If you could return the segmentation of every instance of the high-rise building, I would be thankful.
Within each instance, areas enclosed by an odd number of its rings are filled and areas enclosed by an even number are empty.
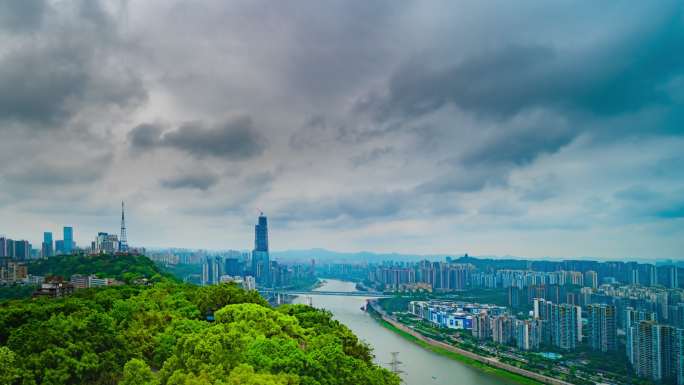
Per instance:
[[[268,234],[267,217],[261,212],[258,218],[258,223],[255,227],[255,244],[254,251],[262,251],[269,252],[268,239]]]
[[[15,241],[11,239],[7,239],[7,246],[6,244],[7,250],[7,257],[10,258],[14,258],[16,257],[15,248]]]
[[[676,381],[677,385],[684,385],[684,329],[676,329],[674,337],[675,342],[674,345],[675,368],[676,376]]]
[[[71,254],[73,251],[75,247],[73,237],[73,228],[69,226],[65,226],[63,229],[63,253],[66,254]]]
[[[14,258],[18,260],[26,260],[31,258],[31,245],[28,241],[24,240],[14,241]]]
[[[635,322],[626,332],[627,336],[627,354],[634,370],[638,376],[646,378],[656,382],[675,383],[679,385],[684,384],[684,329],[680,329],[667,325],[663,325],[651,320]]]
[[[629,361],[633,366],[636,361],[636,357],[638,345],[636,345],[636,335],[632,333],[633,327],[643,321],[656,321],[656,314],[653,312],[638,311],[632,308],[628,308],[625,310],[624,323],[624,328],[626,335],[626,351]]]
[[[268,241],[268,233],[267,218],[262,212],[258,218],[258,222],[255,226],[255,246],[252,255],[252,273],[256,280],[257,284],[267,286],[271,285],[270,261]]]
[[[603,352],[613,351],[617,350],[617,338],[616,315],[616,310],[615,306],[603,304],[593,304],[587,306],[588,322],[589,334],[588,332],[589,343],[592,349]]]
[[[216,284],[220,282],[220,278],[223,274],[223,262],[220,256],[210,257],[212,256],[207,256],[204,261],[202,267],[202,284],[205,285],[212,284]]]
[[[656,266],[651,264],[645,264],[641,266],[643,266],[644,276],[645,285],[648,286],[655,286],[657,283],[657,273]]]
[[[504,344],[508,344],[512,342],[514,337],[514,326],[513,319],[505,315],[496,316],[490,317],[492,334],[492,338],[495,343]]]
[[[7,247],[7,243],[8,239],[5,237],[0,236],[0,258],[4,258],[8,257]]]
[[[594,289],[598,288],[598,273],[595,271],[589,270],[584,273],[584,283],[585,285]]]
[[[544,334],[543,339],[545,342],[550,343],[559,348],[567,350],[573,350],[577,347],[577,343],[581,341],[582,335],[581,309],[579,306],[568,304],[554,304],[553,302],[538,298],[534,298],[533,313],[535,319],[542,320]]]
[[[659,283],[668,288],[678,288],[678,273],[676,265],[666,265],[664,266],[659,266],[657,269],[658,273]]]
[[[633,285],[640,285],[638,264],[635,262],[632,263],[630,263],[629,276],[629,283]]]
[[[203,262],[202,267],[202,281],[201,281],[203,286],[211,284],[211,277],[213,276],[211,258],[206,256],[206,260]]]
[[[256,282],[254,277],[252,276],[245,276],[244,279],[243,284],[243,288],[246,290],[255,290],[256,288]]]
[[[490,338],[492,334],[491,322],[487,313],[481,313],[473,317],[472,324],[472,333],[474,337],[480,340],[485,340]]]
[[[66,254],[64,250],[64,240],[55,240],[55,254],[58,255],[64,255]]]
[[[42,253],[43,257],[49,257],[54,255],[54,248],[52,232],[44,232],[44,236],[42,246]]]
[[[667,323],[678,328],[684,328],[684,303],[680,302],[675,305],[668,305],[668,312]]]
[[[95,240],[92,244],[93,252],[103,254],[113,254],[119,250],[119,240],[117,234],[109,234],[105,232],[99,232]]]
[[[684,357],[677,355],[677,345],[679,341],[677,341],[677,328],[667,325],[660,325],[660,334],[662,377],[665,382],[674,383],[677,377],[677,373],[678,361],[681,361]]]
[[[567,350],[575,350],[578,341],[582,336],[578,333],[581,329],[581,310],[578,306],[567,304],[552,304],[550,314],[552,337],[552,343],[559,348]]]
[[[516,346],[521,350],[538,350],[540,345],[542,328],[540,320],[516,320],[515,324],[516,340]]]
[[[635,371],[638,376],[647,378],[657,382],[662,379],[662,360],[660,326],[654,321],[641,321],[630,329],[633,355],[634,362],[632,364]]]
[[[243,274],[242,267],[238,258],[225,258],[224,261],[224,270],[225,274],[232,276],[242,276]]]

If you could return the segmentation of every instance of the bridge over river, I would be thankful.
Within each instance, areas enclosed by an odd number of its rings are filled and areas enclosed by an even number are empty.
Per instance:
[[[363,291],[348,292],[338,291],[308,291],[286,290],[259,290],[260,294],[275,295],[281,294],[290,295],[302,295],[309,296],[313,295],[334,296],[359,297],[388,298],[392,296],[381,292]]]

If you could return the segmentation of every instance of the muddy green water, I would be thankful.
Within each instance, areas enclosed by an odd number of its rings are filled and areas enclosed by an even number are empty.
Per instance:
[[[359,309],[365,304],[366,298],[360,297],[311,295],[311,300],[314,307],[326,309],[332,312],[335,318],[347,326],[360,338],[370,344],[373,348],[377,363],[388,368],[392,357],[390,352],[399,352],[400,367],[403,372],[401,376],[406,385],[477,385],[504,384],[509,383],[503,379],[486,374],[459,362],[444,357],[426,350],[402,338],[381,326],[368,315]],[[349,292],[356,291],[354,283],[329,279],[316,290],[328,291]],[[306,303],[307,298],[300,296],[293,302],[298,303]]]

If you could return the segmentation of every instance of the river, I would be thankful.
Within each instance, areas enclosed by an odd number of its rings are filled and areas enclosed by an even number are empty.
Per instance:
[[[331,311],[335,318],[347,326],[360,338],[368,343],[373,348],[376,363],[388,368],[388,363],[392,360],[391,352],[399,352],[398,358],[402,363],[399,368],[405,372],[401,376],[405,385],[465,385],[506,384],[506,381],[424,349],[406,340],[381,326],[366,313],[359,309],[365,304],[366,297],[358,297],[311,295],[312,306]],[[325,283],[315,290],[328,291],[349,292],[356,291],[354,283],[330,279],[326,279]],[[300,296],[295,299],[294,303],[305,303],[306,299]]]

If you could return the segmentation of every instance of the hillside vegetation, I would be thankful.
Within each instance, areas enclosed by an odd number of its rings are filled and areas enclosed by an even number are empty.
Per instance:
[[[54,299],[43,298],[7,301],[0,304],[0,384],[111,384],[134,385],[276,384],[285,385],[386,384],[399,385],[399,378],[372,363],[372,352],[349,329],[332,319],[331,313],[301,305],[287,305],[272,309],[257,292],[244,290],[231,284],[202,287],[184,284],[163,278],[152,286],[127,285],[123,286],[81,290],[66,298]],[[97,269],[75,266],[70,272],[89,273],[96,271],[111,275],[122,274],[106,268],[98,262]],[[213,315],[214,322],[207,321],[209,315]],[[58,274],[60,270],[48,270]]]
[[[88,275],[93,274],[103,277],[111,277],[123,281],[129,282],[134,279],[139,278],[149,278],[165,276],[170,277],[172,275],[162,272],[148,257],[137,255],[104,255],[80,255],[58,256],[51,257],[44,259],[33,260],[28,263],[28,270],[30,274],[42,276],[60,276],[68,280],[74,274]]]

